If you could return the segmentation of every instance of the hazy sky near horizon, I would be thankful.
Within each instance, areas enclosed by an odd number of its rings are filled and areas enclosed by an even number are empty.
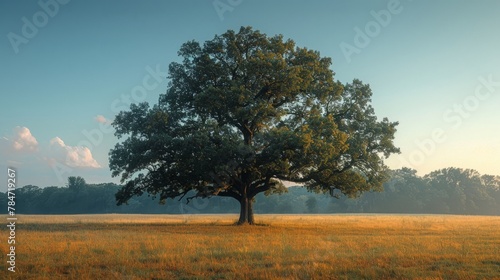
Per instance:
[[[357,78],[371,85],[376,116],[400,122],[395,142],[403,152],[385,161],[390,168],[411,167],[423,175],[434,170],[449,167],[472,168],[484,174],[500,175],[500,31],[500,1],[413,1],[409,0],[359,1],[253,1],[247,0],[169,1],[122,1],[42,0],[37,1],[0,1],[0,8],[1,102],[0,121],[0,168],[6,170],[8,165],[17,168],[19,185],[64,186],[68,176],[82,176],[90,183],[119,181],[111,176],[108,164],[108,152],[118,141],[109,125],[119,111],[128,108],[129,104],[145,101],[154,103],[167,87],[167,69],[170,62],[179,61],[177,50],[187,40],[207,41],[229,29],[237,30],[242,26],[251,26],[269,35],[281,34],[295,41],[297,45],[313,49],[332,59],[336,79],[345,83]],[[4,181],[7,172],[0,171]]]

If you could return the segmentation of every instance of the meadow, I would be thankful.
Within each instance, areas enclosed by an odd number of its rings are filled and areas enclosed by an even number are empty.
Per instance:
[[[0,274],[2,279],[500,279],[500,217],[478,216],[402,215],[256,215],[257,226],[233,226],[238,215],[18,215],[16,231],[16,273],[8,272],[5,260],[0,263]],[[8,232],[6,226],[1,226],[1,253],[6,260]]]

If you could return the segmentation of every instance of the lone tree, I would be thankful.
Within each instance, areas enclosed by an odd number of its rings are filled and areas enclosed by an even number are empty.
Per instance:
[[[72,177],[68,177],[68,181],[67,185],[70,190],[76,191],[80,191],[84,189],[87,185],[85,179],[79,176],[78,177],[72,176],[70,176]]]
[[[129,111],[122,111],[116,117],[113,124],[117,138],[127,138],[110,150],[110,167],[113,176],[121,176],[122,183],[127,182],[116,195],[118,205],[125,203],[132,197],[147,192],[163,202],[168,198],[184,197],[189,191],[193,195],[188,198],[217,196],[232,197],[240,202],[241,208],[238,224],[254,224],[252,202],[258,193],[272,194],[286,191],[282,181],[296,182],[315,192],[356,196],[364,191],[381,189],[389,171],[381,159],[399,151],[393,144],[396,122],[378,121],[370,103],[372,94],[369,86],[357,80],[345,85],[335,81],[330,58],[321,57],[319,52],[296,46],[292,40],[284,40],[282,35],[271,37],[247,27],[242,27],[239,32],[228,31],[201,45],[194,40],[183,44],[178,53],[182,58],[182,63],[172,62],[169,67],[169,85],[166,93],[160,96],[158,103],[151,107],[146,103],[132,104]]]

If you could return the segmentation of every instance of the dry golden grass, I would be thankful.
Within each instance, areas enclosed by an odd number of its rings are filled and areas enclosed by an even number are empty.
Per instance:
[[[256,215],[258,226],[232,226],[237,215],[82,215],[52,216],[18,215],[18,226],[16,230],[16,273],[8,273],[5,260],[0,263],[0,275],[7,275],[6,279],[496,279],[500,279],[500,217],[382,215]],[[4,260],[7,253],[7,238],[0,238],[4,240],[0,247]],[[1,236],[8,237],[5,225],[0,232]]]

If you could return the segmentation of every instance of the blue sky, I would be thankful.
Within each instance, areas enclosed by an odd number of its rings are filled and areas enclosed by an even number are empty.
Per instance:
[[[5,169],[9,166],[17,167],[19,185],[63,186],[68,176],[81,176],[91,183],[115,181],[108,168],[108,153],[117,141],[109,124],[120,110],[127,108],[130,102],[148,101],[153,104],[167,88],[166,72],[169,62],[178,61],[177,52],[181,44],[189,40],[205,41],[228,30],[250,25],[268,35],[281,34],[294,40],[296,44],[320,51],[321,55],[331,57],[336,78],[345,83],[357,78],[371,85],[374,94],[373,105],[378,116],[400,122],[395,142],[403,153],[385,161],[392,168],[407,166],[415,169],[422,175],[434,170],[447,167],[473,168],[484,174],[500,175],[500,33],[500,1],[412,1],[408,0],[360,1],[260,1],[241,0],[191,1],[120,1],[42,0],[37,1],[0,1],[0,31],[1,85],[2,109],[0,113],[0,168]]]

